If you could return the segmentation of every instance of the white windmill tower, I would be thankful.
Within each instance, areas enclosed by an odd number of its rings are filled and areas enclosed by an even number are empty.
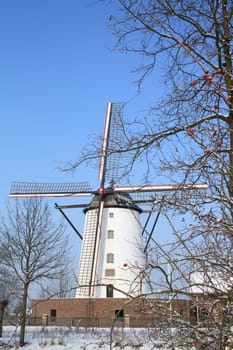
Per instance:
[[[100,186],[97,191],[91,190],[87,183],[70,183],[66,184],[48,183],[13,182],[9,197],[50,196],[56,197],[67,196],[93,196],[90,205],[80,204],[64,206],[55,205],[73,227],[83,241],[82,246],[77,281],[76,298],[99,297],[103,298],[107,297],[120,298],[139,295],[146,292],[147,286],[141,272],[145,263],[142,236],[145,230],[140,223],[140,215],[142,210],[138,205],[146,202],[151,204],[166,193],[174,193],[178,190],[183,193],[187,191],[206,188],[206,184],[174,185],[119,186],[114,185],[115,174],[119,168],[117,146],[121,143],[122,131],[122,119],[124,103],[108,103],[100,162],[99,176]],[[85,219],[83,238],[62,209],[84,207]],[[147,248],[152,233],[146,239]]]

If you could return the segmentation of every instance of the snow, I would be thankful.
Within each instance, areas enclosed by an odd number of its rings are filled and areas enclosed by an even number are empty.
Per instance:
[[[27,326],[26,329],[25,341],[26,345],[22,348],[25,350],[37,350],[41,349],[52,350],[59,350],[63,349],[68,350],[78,349],[83,350],[105,350],[113,348],[116,350],[124,348],[125,350],[134,349],[145,350],[152,349],[157,343],[158,348],[167,349],[167,347],[162,345],[155,337],[155,330],[145,329],[116,328],[112,329],[91,328],[67,327],[55,327],[43,326],[39,327],[31,326]],[[20,328],[13,326],[3,326],[3,336],[0,340],[0,349],[19,349],[19,334]]]

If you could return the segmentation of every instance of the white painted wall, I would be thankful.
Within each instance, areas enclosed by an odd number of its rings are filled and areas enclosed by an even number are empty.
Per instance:
[[[139,221],[139,217],[140,215],[138,211],[126,208],[117,207],[117,208],[104,208],[100,246],[99,250],[98,267],[97,282],[105,284],[113,284],[119,291],[114,290],[114,294],[113,297],[127,297],[127,294],[133,295],[137,295],[145,291],[146,287],[142,282],[142,271],[144,264],[144,258],[142,252],[142,246],[141,229]],[[95,297],[106,297],[106,286],[97,287],[95,291]],[[115,277],[106,277],[105,273],[107,269],[115,269]],[[107,256],[108,252],[114,254],[114,263],[107,263]],[[107,230],[114,230],[114,239],[108,239],[107,237]],[[113,214],[113,218],[109,216]],[[127,293],[123,294],[121,291]]]

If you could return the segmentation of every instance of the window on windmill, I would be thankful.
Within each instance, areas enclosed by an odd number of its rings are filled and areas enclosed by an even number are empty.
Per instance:
[[[114,213],[112,212],[109,213],[109,218],[113,218],[114,217]]]
[[[107,238],[109,239],[113,239],[114,237],[114,231],[112,230],[108,230],[107,233]]]
[[[114,277],[115,275],[115,269],[105,269],[105,276],[108,277]]]
[[[112,285],[107,285],[106,288],[106,297],[111,298],[113,297],[113,285],[111,284]]]
[[[108,253],[107,256],[107,263],[114,263],[114,254],[112,253]]]

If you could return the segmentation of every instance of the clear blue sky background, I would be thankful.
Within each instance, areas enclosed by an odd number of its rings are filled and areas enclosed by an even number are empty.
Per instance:
[[[138,58],[121,54],[110,50],[114,45],[115,40],[107,24],[115,9],[113,5],[92,0],[0,0],[0,105],[1,127],[0,148],[1,163],[0,186],[0,214],[4,214],[12,180],[48,182],[70,182],[89,181],[95,190],[98,185],[97,178],[98,170],[85,169],[74,174],[61,173],[58,169],[59,163],[77,159],[80,151],[88,142],[88,134],[102,134],[107,101],[119,102],[123,101],[128,102],[128,113],[135,114],[146,107],[146,103],[156,95],[156,84],[148,84],[144,89],[143,95],[138,96],[131,69],[136,65]],[[52,199],[52,204],[57,200]]]
[[[134,57],[121,54],[110,50],[114,45],[115,40],[107,25],[109,17],[114,11],[113,7],[101,2],[89,0],[0,0],[0,79],[1,151],[0,206],[3,207],[8,194],[12,180],[20,180],[53,182],[66,181],[79,181],[86,180],[88,173],[65,174],[58,171],[58,163],[76,159],[82,147],[88,143],[87,137],[92,133],[101,134],[103,129],[107,101],[117,102],[121,101],[130,102],[132,112],[145,108],[142,98],[137,96],[136,86],[131,82],[136,78],[130,72],[135,63]],[[88,179],[93,181],[93,177]]]

